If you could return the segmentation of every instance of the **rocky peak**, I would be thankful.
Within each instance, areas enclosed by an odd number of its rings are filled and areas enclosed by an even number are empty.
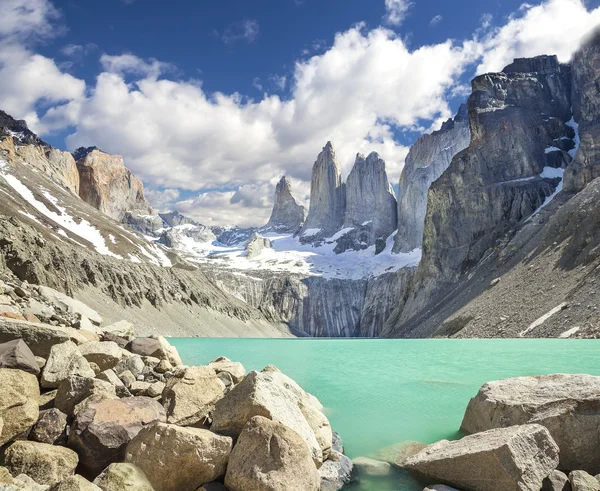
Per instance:
[[[263,236],[257,232],[253,232],[245,248],[246,252],[246,256],[249,260],[253,259],[257,257],[261,254],[263,250],[271,248],[271,241]]]
[[[346,184],[346,211],[344,221],[344,228],[365,228],[369,231],[364,245],[369,246],[375,244],[376,239],[387,237],[397,229],[397,204],[393,190],[388,180],[384,162],[376,152],[372,152],[365,158],[362,154],[357,154],[355,163],[348,177]]]
[[[331,141],[327,143],[317,159],[313,167],[312,174],[310,204],[307,218],[301,230],[301,235],[305,241],[311,241],[328,236],[340,229],[344,222],[345,204],[345,187],[342,180],[340,167]]]
[[[76,162],[84,158],[90,153],[95,150],[102,152],[102,150],[95,146],[91,146],[89,147],[80,147],[73,151],[72,154]]]
[[[470,136],[467,105],[462,104],[459,109],[455,118],[443,123],[441,129],[430,134],[426,134],[419,138],[411,148],[408,155],[400,178],[398,194],[398,231],[396,235],[393,251],[397,253],[406,253],[416,249],[421,248],[427,204],[427,194],[432,183],[439,178],[448,167],[453,157],[470,144]]]
[[[297,203],[291,192],[291,183],[287,176],[283,176],[276,186],[274,204],[271,216],[266,226],[266,229],[272,229],[278,232],[292,233],[296,233],[300,228],[304,222],[305,216],[305,208]]]
[[[571,123],[577,130],[577,137],[578,149],[573,162],[567,169],[565,173],[565,190],[575,192],[581,191],[588,183],[600,176],[600,29],[597,29],[589,39],[575,55],[572,62],[572,80],[573,88],[572,95],[573,119]]]
[[[77,161],[77,167],[79,171],[80,183],[79,195],[82,199],[102,212],[118,220],[123,217],[124,212],[131,211],[141,214],[152,214],[152,209],[144,195],[143,183],[125,166],[122,157],[117,155],[110,155],[92,146],[90,152],[85,151],[85,156]]]
[[[29,129],[25,120],[17,120],[0,109],[0,136],[12,136],[16,143],[23,145],[36,145],[48,147],[50,146]]]
[[[539,75],[549,75],[557,72],[561,66],[556,55],[542,55],[531,58],[518,58],[516,59],[502,70],[505,73],[535,73]]]
[[[181,225],[199,225],[197,222],[190,218],[183,215],[177,211],[174,211],[166,213],[160,213],[159,215],[166,225],[170,227],[173,227]]]

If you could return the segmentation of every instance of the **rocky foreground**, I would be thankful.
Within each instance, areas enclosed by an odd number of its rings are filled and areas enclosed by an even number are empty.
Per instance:
[[[337,490],[356,479],[352,462],[344,456],[339,438],[334,434],[318,400],[273,366],[247,373],[242,365],[221,356],[205,366],[185,367],[176,350],[162,337],[136,338],[132,324],[124,321],[104,327],[99,315],[84,304],[54,290],[21,282],[0,282],[0,403],[0,490],[59,491],[170,491]]]

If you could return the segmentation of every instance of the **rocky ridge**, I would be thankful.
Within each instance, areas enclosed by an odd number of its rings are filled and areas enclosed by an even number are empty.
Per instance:
[[[242,364],[220,357],[203,366],[185,367],[176,350],[162,336],[135,338],[133,326],[124,322],[102,327],[102,318],[88,306],[62,294],[50,292],[44,296],[47,323],[19,320],[0,315],[0,482],[1,489],[33,491],[97,490],[114,491],[189,491],[217,489],[244,491],[251,489],[288,490],[338,490],[357,479],[352,463],[339,452],[339,435],[333,442],[333,433],[319,401],[272,365],[247,374]],[[0,284],[4,293],[22,298],[37,297],[41,286]],[[78,328],[61,327],[57,313],[48,319],[49,311],[62,312],[61,324],[79,316]]]

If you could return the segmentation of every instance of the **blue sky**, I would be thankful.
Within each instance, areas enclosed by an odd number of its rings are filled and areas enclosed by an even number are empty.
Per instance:
[[[0,27],[0,107],[30,123],[47,141],[62,149],[95,144],[109,152],[122,154],[128,166],[144,180],[150,199],[158,209],[177,209],[207,224],[260,224],[268,218],[275,184],[283,173],[290,175],[299,200],[307,202],[311,166],[325,141],[333,140],[344,174],[349,173],[355,153],[377,151],[386,160],[390,179],[396,185],[409,146],[422,132],[436,129],[468,95],[469,81],[476,73],[500,70],[515,57],[554,53],[567,62],[586,31],[600,23],[600,0],[537,0],[523,6],[519,0],[474,1],[470,0],[243,0],[230,1],[82,0],[6,0],[8,13]]]

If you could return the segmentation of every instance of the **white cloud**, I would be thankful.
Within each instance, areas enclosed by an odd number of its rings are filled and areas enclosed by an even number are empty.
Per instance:
[[[511,16],[508,22],[503,26],[494,30],[481,41],[481,48],[484,54],[483,59],[477,69],[477,73],[483,73],[500,70],[515,58],[522,57],[530,57],[542,54],[557,54],[560,60],[567,63],[580,44],[584,36],[592,29],[600,24],[600,7],[589,11],[581,0],[549,0],[537,6],[523,4],[517,13]]]
[[[176,189],[165,189],[161,190],[146,188],[145,193],[146,199],[151,203],[153,207],[160,212],[165,211],[170,211],[173,207],[174,202],[179,199],[180,195],[180,191]]]
[[[18,39],[22,41],[32,38],[38,39],[43,38],[53,37],[62,33],[63,27],[53,22],[60,17],[59,11],[47,0],[28,0],[25,2],[22,0],[3,0],[2,5],[2,22],[0,22],[0,37]]]
[[[220,36],[221,40],[227,45],[231,45],[239,41],[243,41],[249,43],[253,43],[258,37],[260,29],[259,24],[256,20],[247,19],[240,22],[233,23],[228,26]]]
[[[144,77],[156,78],[162,73],[173,71],[174,67],[172,65],[153,59],[146,61],[134,55],[125,53],[120,55],[114,56],[103,54],[100,59],[101,65],[106,72],[114,73],[123,75],[128,74],[136,75]]]
[[[407,15],[408,11],[413,4],[412,0],[385,0],[385,4],[386,14],[384,19],[386,23],[395,26],[399,26],[405,19]]]
[[[438,24],[443,20],[443,16],[441,15],[437,15],[433,17],[430,22],[430,26],[432,26],[432,27]]]

